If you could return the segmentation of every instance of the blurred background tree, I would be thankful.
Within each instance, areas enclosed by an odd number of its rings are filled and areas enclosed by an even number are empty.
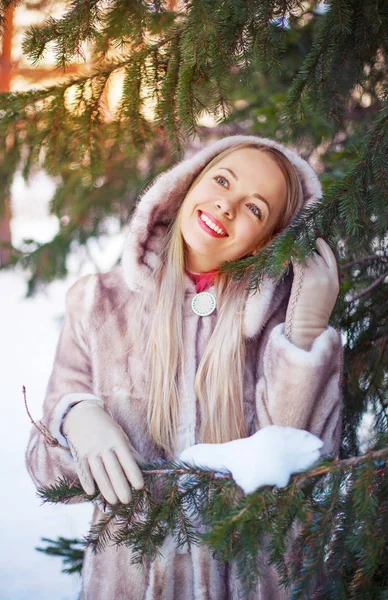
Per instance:
[[[26,179],[37,168],[42,168],[58,182],[49,210],[59,219],[59,231],[49,243],[26,240],[22,250],[6,243],[8,265],[20,264],[29,268],[29,294],[40,285],[67,274],[67,258],[75,245],[84,245],[106,232],[107,217],[115,216],[124,227],[141,190],[157,175],[200,144],[202,140],[236,133],[252,133],[276,139],[293,147],[317,169],[325,195],[313,211],[306,211],[253,260],[251,283],[258,284],[262,273],[279,274],[284,261],[295,255],[306,256],[317,234],[328,240],[337,255],[341,278],[341,294],[332,317],[332,324],[342,331],[345,349],[344,378],[344,429],[341,458],[360,455],[359,425],[368,414],[374,434],[387,432],[387,295],[388,257],[386,252],[388,151],[387,102],[388,3],[381,0],[340,0],[328,2],[273,0],[203,0],[179,1],[75,0],[45,6],[48,19],[25,30],[23,52],[37,74],[47,55],[54,56],[51,85],[0,95],[0,154],[2,158],[0,204],[4,207],[14,173],[21,168]],[[3,0],[3,25],[12,6],[23,7],[22,2]],[[238,277],[251,262],[231,266]]]
[[[41,87],[48,83],[53,83],[62,79],[64,74],[54,68],[50,64],[38,67],[29,65],[19,51],[15,52],[15,48],[18,49],[20,36],[24,33],[27,24],[42,15],[42,11],[50,11],[53,5],[52,0],[30,0],[23,3],[15,15],[15,3],[3,3],[2,22],[2,28],[0,66],[0,92],[8,92],[12,89],[20,89],[20,84],[23,89],[32,85],[37,84]],[[11,263],[12,237],[11,227],[12,211],[12,205],[10,195],[10,189],[16,169],[20,166],[20,157],[11,137],[5,140],[1,147],[1,164],[0,177],[1,183],[0,200],[0,266],[4,267]],[[84,65],[75,63],[68,67],[67,74],[82,72]]]
[[[4,27],[2,39],[2,46],[0,60],[0,92],[10,92],[11,70],[11,53],[13,26],[13,17],[14,7],[10,6],[5,12],[3,17],[4,21]],[[10,259],[11,245],[11,231],[10,224],[11,216],[9,195],[6,195],[0,205],[1,210],[0,215],[0,266],[7,265]],[[2,183],[7,176],[12,178],[14,172],[9,172],[6,163],[2,155],[2,168],[5,172],[1,174]]]

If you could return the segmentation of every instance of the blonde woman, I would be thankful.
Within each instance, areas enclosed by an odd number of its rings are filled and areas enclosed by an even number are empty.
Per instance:
[[[342,350],[339,333],[328,324],[339,291],[337,267],[332,251],[322,239],[316,241],[317,250],[302,269],[298,264],[277,280],[266,277],[256,294],[218,271],[221,263],[258,253],[302,208],[322,195],[317,175],[295,152],[274,140],[252,136],[231,136],[211,144],[157,178],[140,199],[130,222],[120,265],[106,273],[83,277],[68,291],[66,315],[44,404],[45,437],[33,429],[27,451],[27,466],[36,485],[50,485],[59,476],[78,477],[87,494],[93,494],[96,484],[108,503],[129,502],[131,485],[141,489],[143,480],[138,461],[177,457],[183,450],[199,442],[220,443],[249,436],[269,424],[282,425],[310,431],[323,440],[323,452],[336,454],[339,445],[341,404]],[[236,599],[244,597],[233,566],[217,562],[205,547],[179,550],[167,539],[162,557],[143,570],[131,564],[131,549],[111,546],[97,556],[87,549],[83,567],[82,598],[93,600],[152,600]],[[272,568],[262,565],[263,577],[251,598],[267,600],[287,599]],[[93,524],[99,519],[99,507],[94,508]],[[60,442],[56,447],[51,444],[53,437]]]

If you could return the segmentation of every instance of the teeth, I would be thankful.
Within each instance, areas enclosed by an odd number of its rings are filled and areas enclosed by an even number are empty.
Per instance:
[[[217,233],[220,235],[225,236],[226,234],[216,225],[208,218],[202,213],[201,214],[201,219],[212,229]]]

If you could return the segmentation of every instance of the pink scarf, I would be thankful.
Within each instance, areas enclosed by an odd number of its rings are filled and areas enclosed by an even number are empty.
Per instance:
[[[210,287],[211,287],[218,272],[218,270],[209,272],[201,273],[196,273],[189,271],[185,269],[186,274],[193,280],[196,286],[196,292],[199,293]]]

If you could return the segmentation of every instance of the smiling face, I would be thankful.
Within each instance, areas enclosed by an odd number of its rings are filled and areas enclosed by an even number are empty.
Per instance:
[[[225,156],[207,172],[185,197],[180,213],[180,227],[182,236],[186,244],[186,265],[189,270],[200,273],[218,269],[223,261],[233,261],[257,251],[264,245],[285,208],[287,192],[285,180],[281,169],[271,157],[258,149],[252,148],[240,148]]]

